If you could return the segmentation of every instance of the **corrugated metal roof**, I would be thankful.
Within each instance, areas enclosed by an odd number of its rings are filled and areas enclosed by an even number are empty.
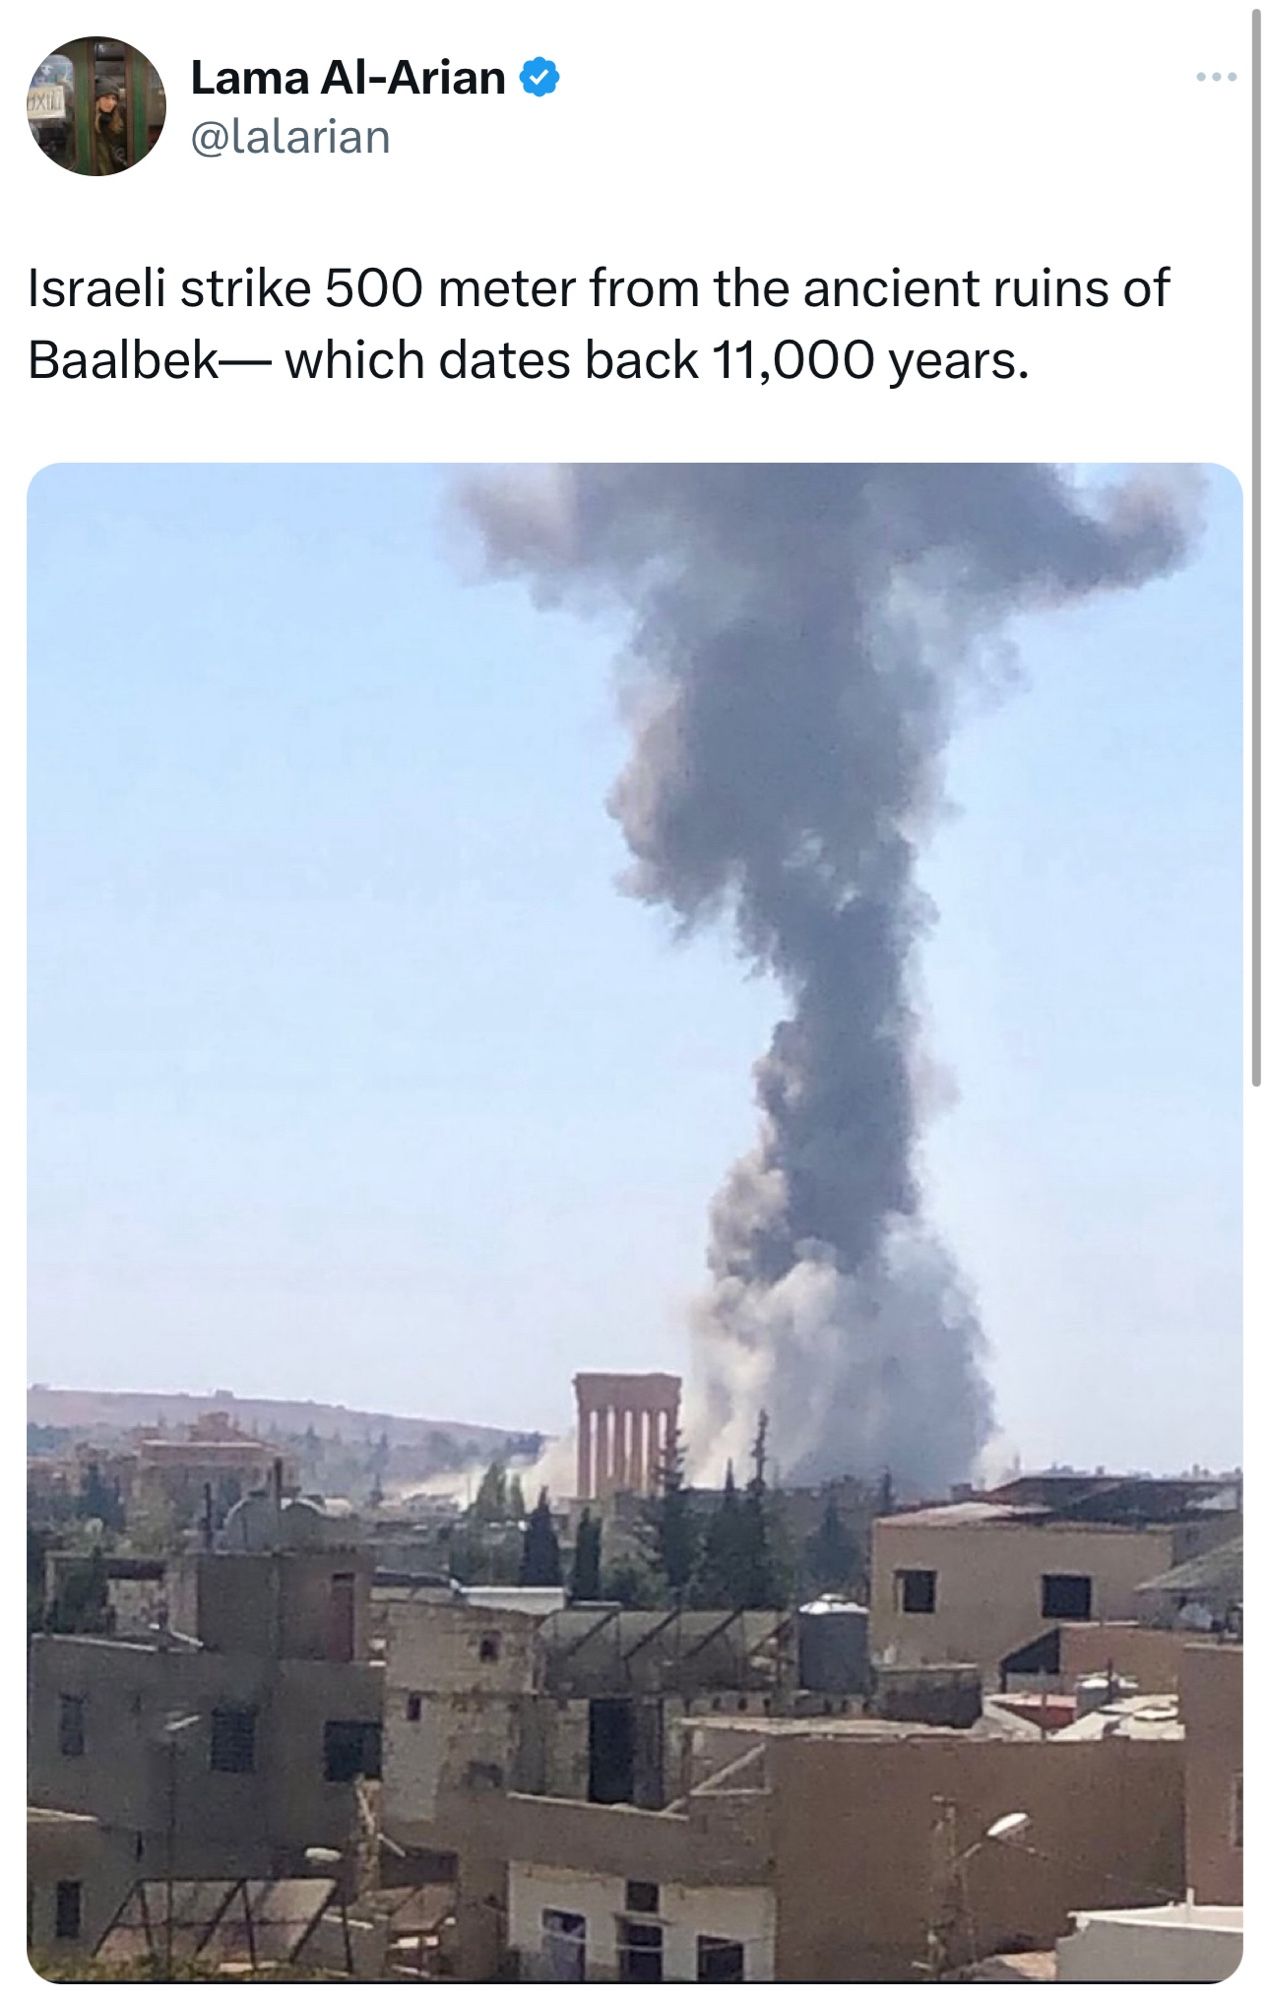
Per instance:
[[[1136,1586],[1137,1592],[1182,1595],[1232,1591],[1241,1597],[1243,1586],[1243,1537],[1239,1535]]]

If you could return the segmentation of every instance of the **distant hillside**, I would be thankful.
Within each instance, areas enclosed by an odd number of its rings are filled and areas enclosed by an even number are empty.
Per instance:
[[[121,1434],[142,1426],[183,1427],[209,1411],[223,1412],[242,1430],[264,1436],[302,1436],[309,1430],[322,1439],[340,1438],[345,1444],[376,1443],[386,1434],[390,1447],[456,1460],[486,1462],[495,1455],[535,1457],[543,1441],[538,1433],[516,1433],[490,1426],[364,1410],[315,1402],[236,1397],[230,1390],[209,1394],[52,1388],[38,1383],[28,1388],[27,1423],[83,1434]]]

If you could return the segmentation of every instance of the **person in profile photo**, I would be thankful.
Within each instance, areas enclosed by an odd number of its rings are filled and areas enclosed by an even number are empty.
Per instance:
[[[111,82],[103,82],[99,87],[94,107],[93,136],[95,171],[98,175],[109,174],[125,170],[129,164],[126,146],[126,130],[119,90]]]
[[[161,77],[143,53],[125,42],[97,37],[80,37],[51,52],[37,67],[27,91],[27,120],[33,139],[45,157],[58,167],[86,177],[118,176],[148,157],[161,136],[166,116],[166,95]]]

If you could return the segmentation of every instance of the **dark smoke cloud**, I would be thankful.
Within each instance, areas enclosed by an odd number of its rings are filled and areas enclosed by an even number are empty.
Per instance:
[[[993,1427],[976,1309],[948,1254],[925,1224],[917,1154],[920,1124],[918,1026],[911,990],[914,953],[934,914],[915,883],[916,856],[940,803],[941,761],[960,691],[983,667],[1012,613],[1138,584],[1175,566],[1185,549],[1177,491],[1142,480],[1082,488],[1055,469],[1030,466],[599,466],[476,480],[464,494],[495,568],[529,575],[541,599],[624,606],[632,621],[628,706],[634,747],[609,801],[633,855],[628,887],[671,911],[683,931],[714,921],[730,924],[743,958],[777,976],[790,1004],[756,1070],[759,1141],[728,1175],[710,1215],[710,1288],[697,1310],[699,1381],[693,1448],[702,1468],[746,1451],[760,1406],[769,1409],[773,1452],[789,1477],[890,1469],[899,1483],[931,1490],[967,1472]]]

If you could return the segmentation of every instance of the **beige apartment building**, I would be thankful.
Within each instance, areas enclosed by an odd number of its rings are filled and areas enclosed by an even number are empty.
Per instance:
[[[875,1659],[900,1665],[958,1661],[978,1664],[990,1686],[1013,1672],[1059,1672],[1058,1633],[1063,1624],[1135,1621],[1142,1611],[1141,1587],[1180,1559],[1239,1531],[1239,1514],[1221,1506],[1215,1483],[1056,1478],[1017,1481],[991,1493],[877,1518],[872,1532],[871,1643]]]
[[[1140,1904],[1180,1892],[1183,1876],[1182,1746],[1179,1741],[1117,1739],[1059,1744],[858,1720],[735,1719],[691,1726],[705,1776],[660,1813],[559,1799],[510,1795],[499,1818],[508,1861],[507,1940],[512,1964],[523,1979],[917,1981],[936,1951],[960,1965],[997,1952],[1048,1949],[1067,1927],[1068,1911],[1125,1902],[1125,1883],[1141,1884]],[[1020,1848],[983,1840],[989,1826],[1012,1811],[1028,1814],[1028,1842]]]

